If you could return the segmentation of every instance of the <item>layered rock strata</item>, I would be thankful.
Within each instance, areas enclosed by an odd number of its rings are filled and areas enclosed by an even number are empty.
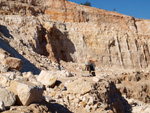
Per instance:
[[[54,62],[58,62],[59,60],[63,60],[68,62],[71,61],[80,63],[84,63],[90,59],[94,60],[99,66],[108,67],[116,67],[124,69],[141,69],[149,67],[150,61],[149,62],[150,57],[149,50],[150,48],[149,41],[150,33],[149,35],[150,28],[149,30],[150,21],[142,19],[136,19],[131,16],[122,15],[116,12],[112,12],[104,10],[76,4],[65,0],[44,0],[43,2],[39,2],[39,0],[22,1],[16,0],[1,0],[0,3],[1,7],[0,12],[3,16],[0,17],[0,24],[1,34],[11,39],[6,40],[11,40],[15,39],[15,41],[34,50],[36,52],[43,55],[48,56],[49,59]]]

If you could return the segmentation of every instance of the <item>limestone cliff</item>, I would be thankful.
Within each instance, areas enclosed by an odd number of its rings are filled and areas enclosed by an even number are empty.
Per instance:
[[[63,60],[69,62],[71,61],[79,63],[85,63],[89,59],[96,61],[97,65],[103,67],[115,67],[125,69],[144,69],[150,66],[150,61],[150,24],[150,20],[136,19],[130,16],[123,15],[116,12],[112,12],[104,10],[76,4],[65,0],[6,0],[0,0],[0,31],[2,36],[8,37],[4,40],[14,40],[16,43],[16,45],[10,45],[17,48],[22,43],[23,48],[27,47],[42,55],[47,56],[52,61]]]

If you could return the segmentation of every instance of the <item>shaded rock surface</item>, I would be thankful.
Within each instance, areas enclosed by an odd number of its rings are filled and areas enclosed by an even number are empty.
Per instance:
[[[7,57],[4,61],[5,66],[6,65],[11,69],[21,70],[21,69],[22,65],[21,67],[22,62],[21,64],[21,59],[11,57]]]
[[[149,91],[150,86],[149,82],[150,78],[150,73],[138,72],[134,72],[136,73],[128,74],[123,74],[118,77],[116,77],[115,81],[117,85],[117,87],[121,92],[123,95],[127,95],[125,96],[129,98],[133,98],[135,99],[146,103],[150,103],[150,89]]]
[[[29,105],[31,106],[12,106],[10,109],[10,111],[5,111],[2,113],[23,113],[21,112],[32,113],[30,112],[35,113],[42,113],[40,112],[45,113],[53,113],[47,110],[49,109],[45,106],[43,105],[33,104]]]

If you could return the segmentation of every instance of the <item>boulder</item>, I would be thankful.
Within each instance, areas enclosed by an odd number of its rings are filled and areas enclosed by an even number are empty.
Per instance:
[[[67,84],[67,89],[68,93],[80,94],[83,95],[91,91],[92,87],[92,85],[88,82],[82,79],[78,79],[80,80],[76,80]]]
[[[1,64],[0,65],[0,73],[3,73],[8,71],[9,67],[5,65]]]
[[[15,79],[19,80],[23,80],[25,78],[22,77],[20,72],[18,71],[14,72],[10,71],[9,72],[3,73],[0,74],[0,86],[5,87],[9,87],[10,85],[10,81],[13,80],[17,80]]]
[[[47,85],[51,87],[53,87],[57,79],[57,77],[53,75],[55,74],[55,73],[47,71],[42,70],[37,79],[37,80],[43,84],[43,85]]]
[[[22,77],[23,78],[21,75],[22,74],[18,71],[14,72],[15,71],[8,71],[10,72],[2,73],[2,75],[7,77],[11,80],[15,80],[14,79]]]
[[[100,80],[100,78],[98,77],[93,77],[93,81],[95,82],[99,82]]]
[[[0,48],[0,61],[4,61],[2,60],[6,59],[6,57],[10,56],[10,54],[4,50]]]
[[[73,74],[68,71],[64,70],[60,70],[62,71],[58,71],[57,74],[61,77],[73,77]]]
[[[32,72],[24,72],[23,74],[23,78],[27,79],[28,80],[31,78],[35,77],[34,76]]]
[[[4,61],[3,63],[8,66],[9,66],[10,69],[14,69],[19,70],[21,69],[22,62],[21,59],[16,58],[12,57],[7,57]]]
[[[15,95],[15,94],[6,89],[2,88],[0,88],[0,101],[3,101],[5,106],[7,107],[10,106],[14,105],[16,100]]]
[[[21,80],[17,80],[15,81],[11,81],[10,86],[10,91],[14,92],[17,98],[16,97],[17,101],[17,104],[20,105],[30,105],[32,103],[39,102],[43,101],[42,100],[43,89],[40,88],[36,85],[30,82],[25,81]]]
[[[0,74],[0,86],[3,87],[9,87],[10,83],[10,79],[2,74]]]

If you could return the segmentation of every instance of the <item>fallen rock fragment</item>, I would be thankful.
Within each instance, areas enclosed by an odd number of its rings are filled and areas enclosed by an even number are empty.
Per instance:
[[[1,64],[0,65],[0,73],[4,73],[8,71],[9,67],[5,65]]]
[[[88,104],[87,103],[86,101],[82,101],[81,103],[80,101],[80,106],[84,107]]]
[[[101,79],[97,77],[93,77],[93,81],[95,82],[99,82],[100,80]]]
[[[88,82],[82,79],[78,79],[80,80],[76,80],[67,84],[67,89],[68,93],[80,94],[83,95],[91,91],[92,87],[92,85]]]
[[[74,75],[68,71],[64,70],[61,70],[60,72],[59,70],[57,74],[61,76],[62,77],[73,77]]]
[[[7,77],[2,74],[0,74],[0,86],[3,87],[8,87],[10,85],[10,81],[8,77]]]
[[[28,80],[31,78],[35,77],[34,76],[32,72],[24,72],[23,74],[23,78],[27,79]]]
[[[14,69],[19,70],[21,69],[22,62],[21,59],[16,58],[12,57],[8,57],[4,60],[4,64],[8,66],[9,66],[10,69]]]
[[[11,70],[11,71],[4,73],[1,74],[6,77],[7,77],[11,80],[18,79],[22,79],[24,78],[20,75],[22,75],[19,71],[15,70]]]
[[[0,101],[3,101],[5,106],[8,107],[14,105],[16,100],[15,95],[15,94],[6,89],[2,88],[0,88]]]
[[[48,71],[46,71],[42,70],[37,79],[38,81],[42,83],[42,84],[47,86],[47,85],[51,87],[53,87],[57,79],[56,75],[55,77],[53,72],[51,73]]]
[[[0,60],[1,62],[9,56],[11,55],[6,51],[1,48],[0,49]]]
[[[43,89],[40,88],[36,85],[30,82],[25,81],[21,80],[16,80],[18,81],[11,81],[10,86],[10,91],[14,92],[17,98],[16,97],[17,101],[17,104],[20,105],[27,105],[25,106],[29,105],[34,102],[41,102],[42,100]]]

